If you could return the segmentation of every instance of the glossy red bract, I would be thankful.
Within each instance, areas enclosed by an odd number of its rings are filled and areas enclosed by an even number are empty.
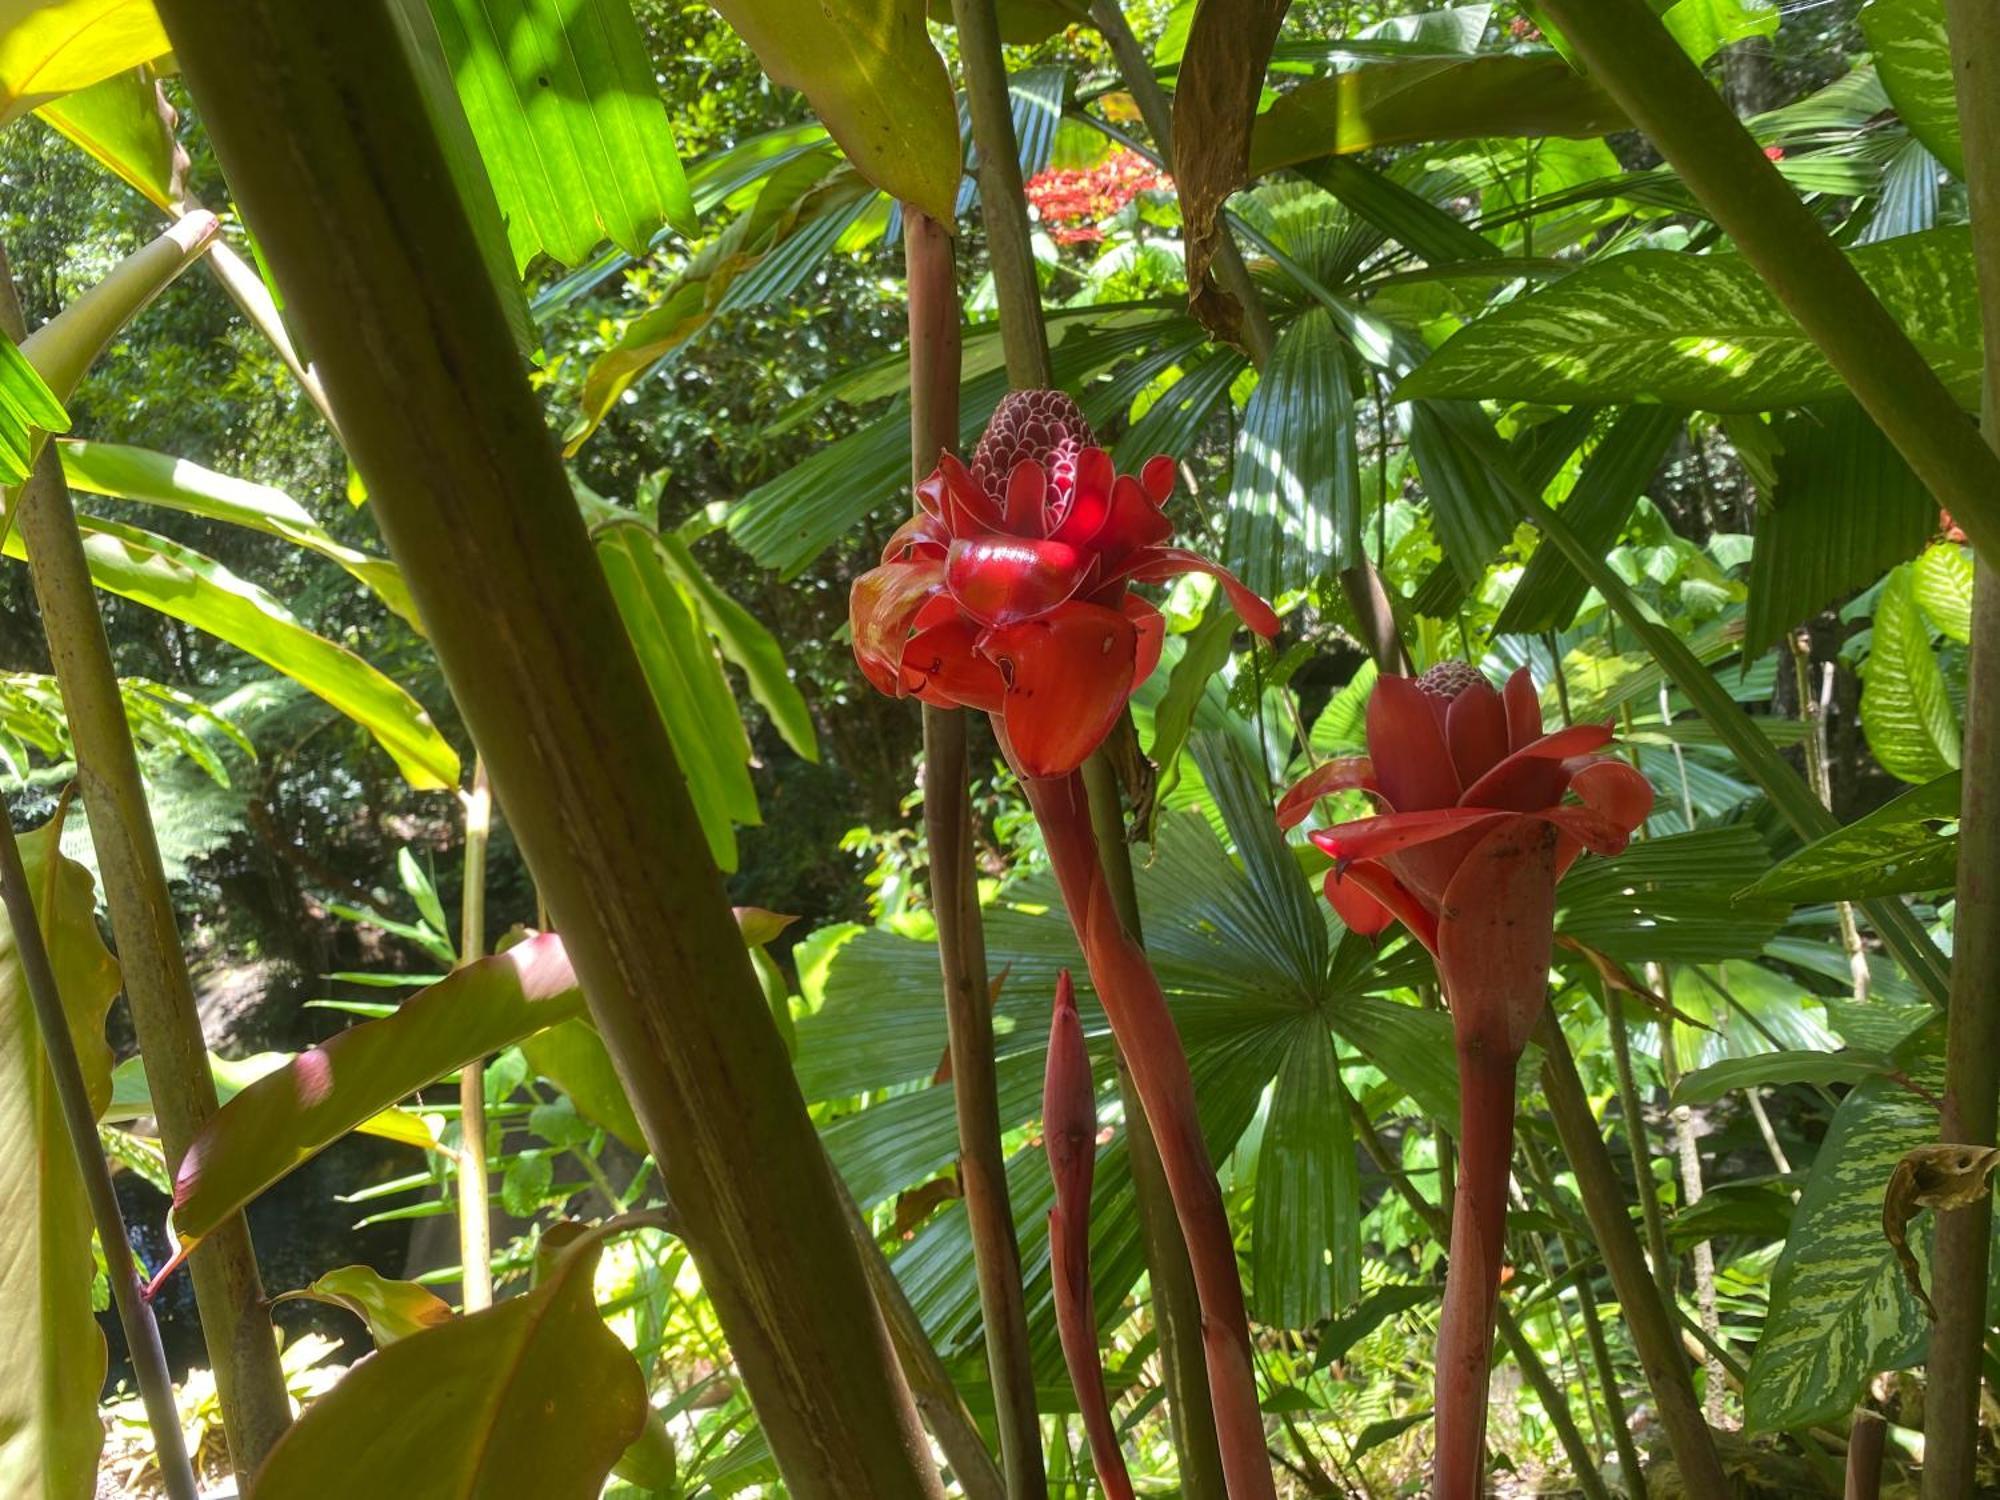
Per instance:
[[[1056,392],[1022,392],[1009,397],[993,420],[1011,436],[1004,453],[1020,453],[1017,433],[1049,431],[1057,446],[1037,457],[1015,457],[1003,483],[986,467],[997,445],[983,442],[980,475],[948,453],[918,489],[920,512],[893,535],[878,566],[856,580],[851,597],[852,641],[861,670],[879,690],[945,707],[966,707],[1001,714],[1013,757],[1022,775],[1055,778],[1076,769],[1108,734],[1133,690],[1156,666],[1165,629],[1159,611],[1130,590],[1134,583],[1160,583],[1190,571],[1211,574],[1247,625],[1269,638],[1279,625],[1269,605],[1219,566],[1192,551],[1168,545],[1174,529],[1164,510],[1176,477],[1172,461],[1156,456],[1136,475],[1118,475],[1110,455],[1090,441],[1080,416],[1053,421],[1050,411],[1075,408]]]

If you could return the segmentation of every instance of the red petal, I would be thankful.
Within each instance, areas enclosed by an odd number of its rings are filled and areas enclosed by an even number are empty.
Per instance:
[[[1449,807],[1404,813],[1395,812],[1311,831],[1308,839],[1342,865],[1364,859],[1375,859],[1419,845],[1431,843],[1463,833],[1471,826],[1502,815],[1487,809]]]
[[[1077,546],[1085,546],[1096,538],[1109,517],[1115,472],[1108,456],[1098,449],[1087,449],[1079,456],[1075,479],[1069,497],[1048,533],[1052,537]]]
[[[1506,712],[1500,695],[1484,683],[1478,683],[1460,692],[1449,704],[1446,721],[1447,741],[1461,785],[1470,786],[1508,755],[1509,741]]]
[[[850,626],[855,656],[866,677],[878,690],[898,697],[903,693],[900,670],[913,619],[943,584],[944,565],[933,558],[886,564],[856,577],[850,593]]]
[[[1582,847],[1603,855],[1613,855],[1622,852],[1629,842],[1631,829],[1601,812],[1586,807],[1558,806],[1537,811],[1528,815],[1552,824]]]
[[[941,521],[927,512],[920,512],[897,529],[883,549],[880,561],[885,564],[922,557],[942,558],[952,539]]]
[[[914,634],[905,648],[901,665],[901,680],[904,691],[938,707],[966,707],[989,713],[1002,709],[1005,683],[995,665],[975,651],[983,627],[955,613],[949,620]]]
[[[1393,808],[1405,813],[1450,807],[1459,801],[1460,784],[1430,695],[1419,689],[1411,678],[1389,675],[1377,679],[1367,711],[1367,742],[1381,788]]]
[[[1336,868],[1326,872],[1323,882],[1323,890],[1326,898],[1342,921],[1351,931],[1371,937],[1386,929],[1395,919],[1394,913],[1371,894],[1354,878],[1351,870],[1345,874]]]
[[[1125,575],[1134,582],[1149,583],[1163,582],[1189,572],[1200,572],[1216,578],[1223,588],[1233,609],[1253,631],[1267,639],[1275,638],[1280,622],[1268,603],[1244,585],[1228,570],[1187,549],[1156,546],[1144,549],[1125,567]]]
[[[1654,803],[1654,791],[1641,773],[1623,761],[1608,757],[1594,760],[1572,771],[1570,786],[1585,806],[1601,814],[1628,831],[1636,830],[1650,814]]]
[[[954,537],[979,536],[999,530],[1003,521],[1002,513],[960,461],[948,453],[940,457],[937,473],[944,482],[938,495],[939,513]]]
[[[1008,687],[1002,709],[1004,726],[1020,773],[1028,778],[1060,777],[1076,769],[1108,734],[1129,697],[1137,646],[1137,628],[1124,614],[1096,605],[1072,601],[1053,612],[986,632],[980,651],[998,666]]]
[[[1173,533],[1173,526],[1134,477],[1126,475],[1117,478],[1112,488],[1110,514],[1093,541],[1096,548],[1111,557],[1117,557],[1165,542]]]
[[[1558,833],[1540,818],[1509,818],[1494,829],[1468,854],[1446,892],[1438,927],[1439,968],[1461,1052],[1470,1046],[1500,1057],[1518,1057],[1545,1004],[1553,938]]]
[[[1373,791],[1377,790],[1371,761],[1363,755],[1336,759],[1323,764],[1288,790],[1277,804],[1277,820],[1281,828],[1290,829],[1303,822],[1320,799],[1340,791],[1355,789]]]
[[[1079,549],[1057,541],[1014,537],[992,537],[954,541],[945,564],[945,583],[966,613],[990,625],[1003,626],[1043,614],[1072,597],[1079,586],[1091,559]]]
[[[1163,506],[1171,496],[1177,475],[1177,467],[1171,458],[1163,454],[1148,459],[1140,471],[1140,482],[1146,494],[1156,506]]]
[[[1524,667],[1512,674],[1505,686],[1504,698],[1511,750],[1520,750],[1542,736],[1543,722],[1539,700],[1529,670]]]
[[[1023,459],[1016,463],[1010,474],[1006,489],[1004,523],[1007,531],[1018,537],[1039,538],[1045,534],[1045,509],[1048,487],[1046,474],[1041,464],[1031,459]]]
[[[1160,611],[1147,601],[1128,592],[1121,599],[1119,608],[1134,625],[1137,632],[1132,688],[1135,692],[1157,667],[1163,646],[1165,623]]]
[[[1431,912],[1383,866],[1370,861],[1362,861],[1345,870],[1339,883],[1344,886],[1357,886],[1404,925],[1406,929],[1431,951],[1436,952],[1437,922]]]
[[[1561,762],[1599,748],[1613,738],[1610,726],[1603,724],[1580,724],[1543,736],[1515,752],[1467,788],[1460,800],[1463,805],[1527,812],[1556,804],[1569,782],[1569,772]]]

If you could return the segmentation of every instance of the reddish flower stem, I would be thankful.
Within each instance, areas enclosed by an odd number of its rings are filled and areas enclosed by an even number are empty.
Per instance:
[[[1147,957],[1120,925],[1102,870],[1081,776],[1022,782],[1038,821],[1094,987],[1126,1057],[1158,1147],[1187,1248],[1203,1316],[1203,1341],[1227,1488],[1232,1500],[1275,1500],[1275,1491],[1258,1401],[1245,1306],[1227,1214],[1200,1127],[1192,1079],[1178,1033]]]
[[[1459,1172],[1452,1214],[1448,1274],[1436,1356],[1435,1464],[1432,1493],[1436,1500],[1473,1500],[1480,1495],[1489,1380],[1499,1284],[1505,1249],[1505,1219],[1512,1154],[1516,1060],[1488,1049],[1461,1045],[1457,1051],[1460,1089]]]

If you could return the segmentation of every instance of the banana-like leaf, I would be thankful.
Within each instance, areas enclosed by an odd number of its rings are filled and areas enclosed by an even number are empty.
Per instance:
[[[403,1494],[434,1500],[509,1500],[530,1494],[544,1500],[595,1500],[607,1474],[647,1424],[648,1404],[644,1379],[632,1355],[604,1323],[593,1298],[593,1275],[605,1236],[626,1227],[614,1221],[569,1243],[539,1286],[485,1310],[402,1337],[351,1370],[288,1430],[258,1472],[256,1488],[270,1495]]]
[[[1740,893],[1747,898],[1805,902],[1843,900],[1945,890],[1954,884],[1957,861],[1957,838],[1940,833],[1937,825],[1956,822],[1960,812],[1961,774],[1955,771],[1906,792],[1836,832],[1815,840],[1773,867]]]
[[[53,99],[87,88],[119,72],[162,57],[171,47],[151,0],[6,0],[0,7],[0,124],[5,124]]]
[[[128,598],[237,646],[315,694],[368,731],[390,755],[411,785],[423,790],[455,787],[459,778],[459,759],[420,704],[397,684],[353,652],[304,628],[275,598],[208,557],[155,534],[98,517],[79,516],[92,581],[107,592]],[[16,528],[5,539],[4,555],[22,561],[26,548]]]
[[[1249,400],[1239,432],[1229,494],[1225,558],[1251,589],[1269,597],[1350,563],[1359,555],[1360,501],[1352,382],[1345,343],[1326,309],[1311,306],[1286,326]]]
[[[1892,1173],[1906,1151],[1937,1139],[1935,1107],[1900,1083],[1872,1078],[1858,1085],[1842,1102],[1822,1143],[1773,1272],[1770,1308],[1746,1380],[1746,1426],[1753,1432],[1795,1429],[1836,1419],[1859,1400],[1869,1379],[1879,1371],[1901,1368],[1920,1360],[1930,1328],[1883,1231],[1883,1199]],[[1930,1230],[1928,1220],[1910,1236],[1910,1250],[1928,1273]]]
[[[733,695],[714,648],[691,603],[660,562],[656,534],[635,518],[599,528],[596,534],[597,553],[674,748],[714,857],[723,870],[733,870],[738,860],[734,824],[756,824],[761,819],[748,769],[751,751]]]
[[[1597,261],[1553,286],[1517,299],[1468,324],[1398,386],[1397,399],[1463,397],[1560,403],[1656,401],[1705,411],[1748,412],[1799,404],[1845,393],[1843,386],[1820,352],[1747,263],[1735,255],[1637,251]],[[1981,368],[1978,303],[1968,230],[1954,226],[1859,248],[1849,256],[1856,268],[1968,410],[1977,404]]]
[[[41,376],[12,340],[0,333],[0,484],[18,484],[30,472],[41,434],[67,431],[70,424],[66,411]]]
[[[1777,424],[1776,483],[1757,517],[1744,645],[1747,656],[1759,657],[1822,607],[1875,582],[1888,569],[1917,555],[1937,526],[1937,507],[1929,492],[1857,403],[1840,400],[1802,411]]]
[[[1558,57],[1488,55],[1467,58],[1398,60],[1373,63],[1305,83],[1286,93],[1259,117],[1251,140],[1250,177],[1329,154],[1352,154],[1387,146],[1508,136],[1593,136],[1630,127],[1608,95]]]
[[[349,1028],[243,1089],[203,1125],[182,1161],[175,1187],[174,1223],[185,1244],[196,1242],[218,1222],[340,1137],[446,1073],[581,1013],[581,994],[559,937],[542,933],[500,954],[477,960],[415,995],[390,1015]]]
[[[1877,598],[1868,656],[1863,667],[1862,724],[1869,747],[1883,767],[1899,779],[1916,784],[1931,782],[1959,767],[1961,730],[1930,636],[1930,628],[1916,600],[1910,567],[1894,569]]]
[[[165,212],[174,214],[182,197],[180,178],[188,162],[169,128],[159,87],[145,69],[127,69],[84,89],[40,106],[37,115]]]
[[[864,0],[835,11],[809,0],[717,0],[716,8],[751,47],[774,82],[801,90],[851,162],[874,186],[948,224],[952,221],[962,167],[957,105],[943,64],[928,36],[923,0]]]
[[[8,1144],[0,1162],[0,1207],[9,1225],[10,1247],[0,1266],[0,1407],[0,1494],[25,1498],[91,1495],[104,1432],[95,1409],[106,1371],[105,1345],[91,1309],[93,1223],[11,932],[0,918],[0,1137]],[[23,861],[92,1103],[101,1109],[110,1094],[110,1052],[104,1036],[104,1019],[119,986],[117,966],[98,935],[91,878],[80,865],[59,856],[57,825],[50,824],[20,839]]]
[[[419,1283],[383,1278],[369,1266],[349,1265],[327,1272],[300,1290],[280,1294],[271,1301],[309,1300],[344,1309],[363,1319],[378,1349],[401,1339],[451,1321],[451,1307]]]
[[[153,1102],[142,1056],[135,1054],[118,1065],[112,1075],[112,1094],[102,1119],[109,1124],[129,1123],[153,1114]],[[255,1053],[239,1059],[225,1058],[211,1052],[207,1058],[219,1101],[224,1104],[259,1079],[295,1062],[296,1054],[277,1052]],[[418,1116],[402,1108],[388,1108],[354,1126],[357,1132],[427,1149],[436,1143],[430,1127]]]
[[[431,9],[458,92],[505,222],[517,268],[524,270],[539,253],[571,267],[585,261],[605,239],[634,256],[643,254],[657,229],[671,221],[684,235],[694,232],[694,207],[645,45],[628,0],[496,0],[431,0]]]
[[[1881,83],[1905,123],[1935,157],[1962,178],[1965,167],[1946,18],[1941,0],[1871,0],[1862,7],[1859,19]]]
[[[58,444],[66,478],[75,489],[159,506],[264,532],[327,557],[376,594],[388,607],[421,633],[421,622],[399,569],[391,560],[350,547],[334,538],[297,500],[275,488],[221,474],[184,459],[133,446],[85,440],[67,440]]]

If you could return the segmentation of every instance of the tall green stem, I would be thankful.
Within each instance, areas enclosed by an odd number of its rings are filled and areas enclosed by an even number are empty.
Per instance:
[[[463,1310],[469,1313],[492,1306],[493,1298],[491,1263],[492,1240],[486,1146],[484,1061],[474,1061],[460,1071],[459,1229]],[[486,954],[485,919],[488,848],[491,822],[491,795],[484,760],[475,755],[471,785],[462,796],[465,826],[459,964],[472,963]]]
[[[1115,1070],[1126,1128],[1127,1149],[1145,1246],[1154,1322],[1159,1338],[1164,1385],[1179,1466],[1178,1479],[1183,1500],[1227,1500],[1212,1404],[1206,1382],[1199,1299],[1185,1243],[1181,1235],[1158,1146],[1124,1050],[1114,1039]],[[1083,773],[1093,827],[1110,894],[1121,922],[1136,941],[1144,941],[1118,780],[1106,756],[1096,755],[1086,762]]]
[[[1634,1069],[1627,1022],[1617,995],[1606,987],[1598,989],[1612,1042],[1615,1074],[1620,1110],[1635,1174],[1635,1191],[1639,1199],[1647,1249],[1662,1296],[1671,1307],[1675,1292],[1675,1266],[1669,1249],[1662,1212],[1652,1175],[1653,1156],[1649,1131],[1644,1118],[1644,1105]]]
[[[959,1169],[980,1293],[985,1348],[1008,1493],[1017,1500],[1039,1500],[1045,1481],[1020,1258],[1006,1176],[993,1041],[992,1009],[974,856],[966,713],[927,705],[922,708],[924,755],[923,800],[932,906],[938,937],[959,1148]],[[952,242],[944,226],[906,203],[904,213],[912,403],[912,485],[930,475],[940,455],[957,443],[961,332]]]
[[[170,1174],[219,1103],[130,728],[66,482],[53,448],[46,446],[15,507],[44,631],[76,754],[78,773],[134,1026],[149,1080],[165,1163]],[[247,1224],[239,1213],[223,1223],[192,1253],[190,1269],[233,1466],[245,1483],[291,1421],[290,1405]],[[88,328],[67,347],[71,366],[46,376],[71,386],[103,341]],[[10,273],[0,256],[0,330],[19,340],[24,328]],[[157,241],[140,255],[160,249],[158,277],[169,278],[192,257],[171,254]],[[81,320],[92,316],[85,297],[72,308]]]
[[[1892,444],[1989,559],[2000,560],[2000,464],[1930,366],[1685,51],[1675,42],[1645,0],[1544,0],[1544,10],[1600,83],[1656,146],[1814,342]],[[1968,24],[1978,26],[1979,0],[1961,0]],[[1972,58],[1962,26],[1954,30],[1954,52]],[[1961,100],[1979,92],[1962,86]]]
[[[2000,581],[1990,555],[1976,566],[1965,735],[1942,1137],[1943,1142],[1994,1143],[2000,1093]],[[1973,1206],[1940,1212],[1933,1268],[1937,1312],[1928,1358],[1923,1489],[1926,1500],[1958,1500],[1973,1493],[1978,1442],[1982,1350],[1991,1312],[1986,1302],[1992,1207],[1984,1199]],[[2000,446],[2000,10],[1986,0],[1947,0],[1946,11],[1963,144],[1984,335],[1984,413],[1987,441]]]
[[[1545,1013],[1535,1035],[1544,1052],[1542,1084],[1563,1149],[1576,1177],[1585,1208],[1666,1431],[1685,1489],[1698,1500],[1718,1500],[1732,1493],[1696,1396],[1669,1304],[1662,1299],[1630,1221],[1624,1195],[1561,1026],[1552,1010]]]
[[[11,818],[0,807],[0,894],[44,1053],[104,1257],[107,1278],[153,1438],[155,1459],[168,1500],[196,1500],[197,1486],[183,1437],[172,1380],[151,1308],[145,1301],[111,1174],[99,1142],[97,1120],[37,913]],[[52,451],[45,450],[38,468],[59,464]],[[16,1226],[19,1233],[33,1226]]]
[[[511,828],[563,934],[587,1000],[688,1231],[688,1240],[787,1487],[803,1500],[914,1500],[936,1493],[936,1476],[816,1135],[739,934],[673,750],[595,556],[446,164],[387,0],[324,7],[285,0],[166,0],[159,8],[224,170],[285,295],[286,311],[314,358],[390,549],[407,580]]]

